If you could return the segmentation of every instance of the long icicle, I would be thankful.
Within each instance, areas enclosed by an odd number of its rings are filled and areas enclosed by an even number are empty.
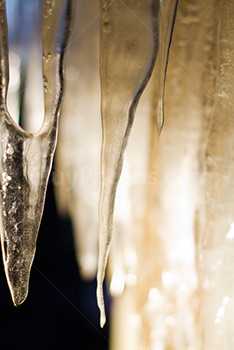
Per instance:
[[[101,313],[100,320],[101,327],[103,327],[106,320],[103,293],[103,284],[113,229],[113,214],[116,190],[123,164],[123,155],[134,118],[135,111],[140,97],[151,75],[156,59],[158,47],[158,32],[160,0],[147,1],[137,0],[133,1],[129,0],[122,1],[101,0],[101,39],[100,48],[101,56],[100,61],[101,93],[102,101],[101,105],[103,134],[101,160],[101,189],[99,203],[99,218],[100,222],[99,243],[99,255],[97,281],[97,295],[98,305]]]
[[[35,134],[28,133],[15,124],[7,110],[6,101],[8,81],[8,58],[7,25],[5,10],[5,1],[0,1],[0,63],[1,108],[0,115],[1,150],[0,169],[1,192],[0,201],[1,208],[0,221],[1,239],[4,267],[13,302],[16,306],[22,303],[27,296],[30,272],[35,252],[38,232],[43,210],[47,183],[50,172],[57,139],[57,122],[64,91],[63,72],[64,54],[67,44],[70,30],[71,10],[71,0],[66,1],[60,0],[54,1],[46,0],[44,4],[43,49],[43,68],[45,99],[45,116],[41,130]],[[59,24],[65,11],[65,21],[61,38],[61,28]]]

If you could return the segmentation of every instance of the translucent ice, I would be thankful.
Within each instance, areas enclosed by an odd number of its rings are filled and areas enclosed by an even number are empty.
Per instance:
[[[150,140],[148,157],[149,161],[147,184],[145,216],[143,223],[143,234],[135,236],[137,263],[136,273],[137,279],[136,286],[125,288],[123,295],[114,301],[112,320],[114,320],[113,333],[113,348],[128,349],[131,342],[135,344],[130,348],[139,349],[190,349],[195,350],[199,349],[197,334],[197,305],[198,301],[196,292],[197,282],[195,258],[194,223],[200,189],[198,173],[202,115],[206,111],[203,107],[204,97],[202,92],[207,66],[211,63],[209,47],[213,44],[210,38],[214,34],[208,30],[212,24],[207,19],[208,14],[205,10],[207,3],[181,0],[178,10],[170,53],[167,75],[165,95],[165,121],[159,140],[157,136],[156,130],[160,131],[162,123],[161,114],[155,114],[158,101],[156,97],[161,95],[156,76],[161,72],[157,65],[160,59],[159,52],[153,79],[155,88],[153,93],[151,126],[149,136]],[[163,0],[162,5],[161,20],[172,20],[173,16],[166,16],[167,2]],[[136,163],[138,157],[142,156],[136,146]],[[215,312],[222,310],[222,299]],[[167,28],[168,24],[160,23],[160,27]],[[209,32],[208,38],[200,33]],[[162,32],[160,36],[169,43]],[[143,205],[138,199],[136,206]],[[205,82],[210,83],[209,79]]]
[[[66,78],[66,93],[61,114],[59,138],[55,161],[55,171],[53,180],[59,213],[63,215],[69,214],[73,223],[75,251],[81,275],[85,278],[94,278],[97,272],[98,238],[98,200],[100,173],[99,159],[100,155],[101,139],[100,102],[99,59],[99,2],[95,0],[77,1],[73,9],[73,32],[66,56],[67,63]]]
[[[43,45],[43,67],[45,102],[45,115],[42,127],[37,134],[27,133],[14,122],[7,111],[6,102],[8,82],[8,58],[7,25],[5,11],[5,1],[0,1],[0,113],[1,159],[0,163],[1,185],[1,195],[0,200],[1,208],[0,223],[3,258],[6,275],[14,304],[19,306],[27,297],[30,271],[35,252],[37,236],[44,204],[46,188],[56,143],[58,115],[60,110],[64,90],[63,73],[64,52],[67,44],[70,27],[71,9],[71,2],[47,0],[44,4]],[[64,24],[61,28],[60,22]]]
[[[203,133],[201,143],[204,146],[201,161],[204,180],[203,206],[199,217],[198,244],[198,272],[200,280],[201,305],[199,329],[200,336],[203,342],[203,350],[209,350],[212,338],[212,349],[232,349],[234,345],[234,338],[231,325],[233,324],[233,300],[234,282],[232,277],[233,273],[233,247],[234,197],[233,179],[234,175],[233,158],[234,123],[233,119],[234,105],[233,100],[234,58],[234,24],[232,19],[234,12],[234,3],[226,0],[221,2],[208,2],[209,8],[209,13],[213,14],[211,22],[212,26],[210,32],[214,34],[210,39],[213,45],[212,50],[212,57],[209,69],[210,81],[209,90],[204,91],[206,96],[206,103],[209,107],[208,113],[204,113]]]
[[[136,107],[140,97],[151,75],[156,57],[158,45],[158,31],[159,1],[133,1],[128,0],[115,2],[103,0],[101,4],[102,14],[101,18],[100,67],[102,103],[102,128],[103,132],[101,166],[101,189],[99,205],[100,232],[99,257],[97,281],[98,282],[97,293],[98,303],[101,313],[101,326],[105,324],[105,314],[102,287],[112,234],[115,194],[123,163],[123,154],[133,121]]]
[[[154,96],[152,102],[152,109],[154,109],[154,117],[155,117],[158,134],[160,134],[163,126],[164,120],[164,99],[165,91],[166,75],[168,63],[169,55],[173,32],[176,16],[178,4],[178,0],[169,0],[167,1],[162,1],[160,11],[160,20],[159,43],[158,56],[155,68],[153,74],[152,78],[154,81]]]

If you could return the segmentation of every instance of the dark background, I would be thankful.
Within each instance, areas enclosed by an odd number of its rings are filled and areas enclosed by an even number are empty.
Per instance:
[[[55,205],[52,181],[49,182],[44,212],[38,238],[36,255],[32,266],[28,297],[22,305],[16,308],[13,305],[7,284],[1,258],[0,277],[0,315],[1,319],[0,342],[1,349],[81,349],[108,349],[108,323],[102,330],[99,326],[99,313],[96,302],[96,280],[85,282],[80,279],[74,251],[71,224],[69,220],[61,220],[58,216]],[[109,308],[107,304],[107,313]]]

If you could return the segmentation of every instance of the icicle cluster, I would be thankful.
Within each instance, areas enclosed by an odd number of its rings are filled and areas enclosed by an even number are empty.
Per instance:
[[[101,314],[100,323],[104,325],[106,320],[103,293],[103,285],[108,258],[110,252],[108,285],[114,298],[112,313],[112,348],[142,350],[148,349],[203,350],[230,349],[234,347],[232,306],[234,297],[232,275],[233,270],[234,208],[233,176],[233,110],[232,78],[234,74],[233,52],[234,26],[233,22],[234,4],[227,0],[180,0],[99,0],[74,1],[73,33],[67,55],[67,91],[62,114],[54,181],[59,213],[72,217],[78,262],[82,275],[87,279],[97,274],[97,299]],[[58,118],[64,89],[63,60],[70,27],[71,1],[44,1],[43,46],[43,70],[45,113],[43,124],[39,132],[35,134],[24,131],[10,117],[6,104],[8,81],[8,51],[5,0],[0,2],[0,49],[1,177],[0,218],[1,240],[5,269],[14,304],[21,304],[27,295],[30,270],[35,251],[37,235],[42,213],[47,183],[56,144]],[[101,165],[99,170],[99,155],[101,149]]]

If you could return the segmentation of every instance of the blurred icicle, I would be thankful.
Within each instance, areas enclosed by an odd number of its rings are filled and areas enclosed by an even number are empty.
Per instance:
[[[1,159],[0,163],[1,183],[1,207],[0,224],[3,259],[7,279],[13,301],[16,306],[22,303],[27,297],[30,271],[35,252],[37,236],[43,210],[46,188],[56,144],[58,115],[60,110],[64,90],[63,71],[64,55],[70,30],[71,8],[71,2],[60,0],[56,1],[48,0],[44,2],[43,49],[43,71],[45,102],[45,115],[42,127],[37,134],[30,134],[19,127],[12,119],[7,111],[6,102],[9,76],[8,57],[7,28],[5,9],[5,1],[1,0],[0,5],[0,106]],[[62,20],[63,28],[59,25]]]
[[[43,120],[44,107],[42,75],[42,59],[41,36],[43,12],[43,1],[37,0],[32,1],[24,0],[20,1],[16,0],[8,0],[6,3],[7,18],[9,19],[8,33],[9,39],[9,54],[10,80],[7,99],[8,110],[12,118],[26,130],[31,133],[37,132],[42,124]]]
[[[106,320],[103,296],[103,283],[112,234],[115,196],[117,186],[122,169],[123,155],[134,118],[135,110],[141,95],[151,75],[155,63],[158,46],[158,24],[160,2],[156,0],[143,2],[139,0],[133,2],[129,0],[119,1],[101,0],[101,27],[100,66],[102,101],[101,105],[102,115],[102,128],[103,132],[101,164],[101,190],[99,204],[99,219],[100,223],[99,244],[99,256],[97,280],[97,293],[98,305],[101,313],[100,324],[104,325]]]
[[[207,67],[210,63],[210,47],[212,47],[212,23],[207,18],[212,12],[212,7],[207,11],[207,2],[188,0],[181,0],[176,19],[168,66],[165,94],[165,120],[159,143],[155,136],[157,122],[153,114],[151,130],[151,141],[149,157],[149,168],[150,180],[147,187],[147,203],[145,221],[145,234],[139,244],[138,256],[140,261],[138,272],[140,276],[138,287],[138,311],[141,316],[144,329],[143,333],[148,342],[149,349],[156,349],[195,350],[199,349],[197,333],[198,306],[197,291],[196,248],[194,236],[194,230],[197,208],[199,207],[201,192],[199,169],[200,144],[204,109],[204,86],[208,85]],[[208,37],[203,33],[209,33]]]
[[[59,213],[64,216],[69,214],[73,223],[75,251],[81,275],[85,278],[94,278],[97,270],[98,240],[98,197],[100,173],[99,163],[101,142],[100,103],[99,58],[99,4],[97,0],[88,0],[84,1],[77,1],[74,7],[73,32],[67,54],[66,87],[66,93],[61,115],[61,123],[56,154],[55,171],[53,180]]]
[[[203,127],[207,133],[207,117],[210,113],[215,83],[213,72],[214,45],[216,40],[215,29],[215,2],[195,2],[191,0],[181,0],[174,29],[167,74],[167,82],[165,92],[165,122],[159,141],[156,135],[159,126],[155,113],[159,88],[157,82],[157,66],[154,72],[154,78],[149,82],[153,87],[152,94],[154,98],[151,108],[151,122],[149,136],[149,148],[148,181],[146,185],[146,204],[142,232],[135,236],[135,248],[137,259],[136,272],[137,282],[135,286],[126,287],[122,295],[114,300],[112,312],[112,348],[143,350],[147,348],[151,350],[156,349],[194,350],[201,349],[197,331],[199,312],[199,303],[197,287],[196,253],[198,249],[194,235],[194,224],[197,211],[200,207],[202,188],[201,184],[205,177],[199,175],[200,155],[204,148],[201,135]],[[216,308],[218,315],[228,311],[225,303],[231,303],[231,299],[223,297]],[[143,156],[135,146],[137,160]],[[230,227],[229,239],[234,235]],[[139,198],[134,205],[139,206]],[[213,20],[207,20],[210,16]]]
[[[233,231],[234,215],[234,189],[233,185],[234,171],[233,155],[234,143],[234,102],[233,98],[234,90],[233,82],[234,78],[234,24],[233,20],[234,12],[234,5],[232,1],[226,0],[222,1],[209,1],[206,5],[206,9],[210,14],[212,26],[210,32],[214,34],[211,39],[214,44],[210,53],[212,63],[209,67],[209,73],[212,78],[211,83],[206,92],[206,105],[210,108],[205,110],[203,121],[203,133],[200,141],[203,146],[201,161],[202,175],[204,177],[202,201],[203,205],[200,209],[200,214],[198,218],[197,243],[197,263],[200,286],[200,305],[199,334],[202,341],[204,350],[212,349],[217,350],[221,348],[225,350],[234,348],[234,337],[231,326],[234,321],[233,309],[234,283],[233,275],[234,269],[233,259],[234,253]]]

